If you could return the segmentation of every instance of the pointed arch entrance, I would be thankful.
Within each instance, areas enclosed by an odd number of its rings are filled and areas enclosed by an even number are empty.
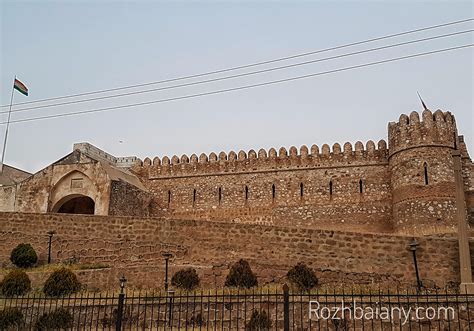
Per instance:
[[[93,199],[87,196],[78,194],[72,194],[65,197],[58,201],[52,209],[52,212],[60,213],[79,214],[94,214],[95,208],[95,203]]]

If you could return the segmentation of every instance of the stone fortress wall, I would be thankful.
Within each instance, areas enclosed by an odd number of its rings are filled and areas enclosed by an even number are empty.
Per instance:
[[[458,136],[454,116],[449,112],[425,110],[420,117],[417,112],[400,116],[399,122],[391,122],[388,126],[388,144],[382,139],[376,145],[372,140],[366,143],[356,142],[354,146],[350,143],[318,146],[285,148],[244,152],[216,153],[155,158],[137,162],[130,170],[140,177],[154,199],[150,214],[154,216],[164,216],[181,219],[219,219],[237,222],[258,224],[313,227],[354,231],[414,233],[455,232],[455,184],[451,151],[457,148],[462,149],[464,164],[463,169],[467,207],[472,209],[474,192],[472,164],[462,139]]]
[[[170,266],[171,274],[185,267],[196,267],[204,286],[222,286],[231,264],[242,258],[247,259],[259,278],[260,285],[284,283],[287,271],[298,262],[303,262],[312,267],[322,285],[353,284],[379,286],[412,286],[416,284],[412,253],[409,249],[412,236],[388,234],[369,234],[277,226],[232,223],[223,221],[170,220],[155,218],[125,217],[86,215],[8,213],[0,213],[0,260],[4,265],[8,264],[9,253],[19,243],[28,242],[38,251],[40,263],[45,263],[47,256],[48,240],[47,231],[54,230],[52,253],[53,262],[72,260],[80,263],[93,264],[99,263],[109,268],[99,272],[91,284],[98,288],[117,287],[117,279],[123,272],[129,281],[129,287],[155,288],[163,283],[163,259],[160,253],[167,251],[173,254]],[[458,243],[456,237],[446,235],[442,237],[426,236],[416,237],[420,245],[417,253],[420,276],[426,286],[456,286],[459,281]]]

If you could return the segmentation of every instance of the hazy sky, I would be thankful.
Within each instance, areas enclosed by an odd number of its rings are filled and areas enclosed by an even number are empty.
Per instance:
[[[69,1],[0,1],[1,20],[0,105],[9,104],[12,81],[15,74],[30,88],[29,98],[15,92],[15,102],[20,102],[155,81],[292,55],[427,26],[474,17],[472,1],[331,2],[313,1],[247,2]],[[10,126],[6,163],[34,172],[71,152],[73,143],[87,141],[117,156],[148,157],[252,149],[338,143],[387,139],[387,122],[398,120],[400,114],[422,109],[416,93],[420,92],[429,108],[448,110],[455,114],[460,134],[464,134],[472,156],[474,156],[473,111],[473,48],[269,86],[211,96],[93,114],[14,124]],[[472,43],[474,36],[470,34],[407,46],[238,79],[71,106],[62,106],[13,114],[12,120],[23,118],[148,101],[233,87],[317,72],[426,51]],[[279,65],[310,60],[382,45],[473,28],[473,22],[286,62]],[[1,126],[1,141],[5,126]]]

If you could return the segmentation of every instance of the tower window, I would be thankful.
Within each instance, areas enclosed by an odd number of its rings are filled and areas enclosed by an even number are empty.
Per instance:
[[[248,186],[245,186],[245,200],[248,200],[249,191]]]
[[[333,184],[332,179],[329,183],[329,193],[332,197],[333,191]]]
[[[219,204],[221,203],[222,199],[222,189],[223,188],[219,187],[218,192],[218,200]]]
[[[423,166],[424,170],[424,177],[425,185],[428,185],[429,184],[428,175],[428,166],[426,162],[425,161]]]
[[[196,198],[197,192],[195,188],[193,191],[193,207],[194,207],[196,200]]]
[[[361,193],[362,195],[363,191],[363,182],[361,178],[359,181],[359,193]]]
[[[302,183],[300,183],[300,197],[302,198],[304,194],[304,184]]]
[[[275,184],[272,184],[272,199],[275,200],[276,196],[276,189]]]
[[[168,190],[168,207],[170,207],[171,201],[171,192],[172,191]]]

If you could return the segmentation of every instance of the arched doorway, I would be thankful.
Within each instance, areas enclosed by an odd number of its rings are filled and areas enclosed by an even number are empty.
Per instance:
[[[55,206],[51,211],[59,213],[80,214],[94,214],[95,207],[95,203],[93,199],[87,196],[81,195],[73,195],[66,197],[57,202]]]

